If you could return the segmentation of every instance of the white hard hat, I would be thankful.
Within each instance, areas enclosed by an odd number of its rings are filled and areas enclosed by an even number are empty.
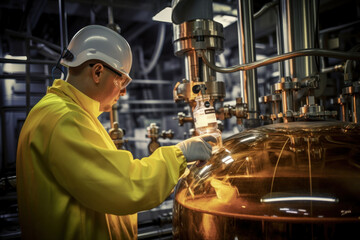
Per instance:
[[[109,28],[98,25],[91,25],[83,28],[74,35],[68,46],[67,50],[63,55],[60,63],[67,67],[76,67],[89,60],[100,60],[107,64],[115,70],[124,75],[130,79],[129,73],[132,65],[132,56],[131,49],[128,43],[120,34]]]

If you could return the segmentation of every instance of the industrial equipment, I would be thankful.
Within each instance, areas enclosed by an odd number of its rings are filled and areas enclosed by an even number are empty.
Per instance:
[[[223,90],[227,87],[224,82],[217,81],[215,72],[230,73],[240,71],[240,93],[235,106],[221,106],[216,110],[219,121],[236,115],[238,125],[246,130],[223,140],[223,145],[205,165],[193,165],[190,170],[180,181],[176,189],[173,212],[173,239],[356,239],[357,230],[360,225],[360,210],[357,203],[360,199],[360,189],[358,185],[360,173],[360,158],[359,91],[358,62],[360,58],[359,47],[354,45],[350,52],[320,48],[319,19],[319,1],[302,0],[294,1],[285,0],[275,1],[265,8],[275,8],[277,55],[256,60],[254,33],[254,17],[262,13],[254,13],[252,0],[238,0],[237,21],[240,65],[229,67],[219,67],[216,63],[216,54],[224,49],[223,41],[226,36],[221,25],[212,20],[211,1],[196,1],[178,0],[173,2],[174,50],[177,57],[185,56],[186,78],[174,88],[174,101],[184,100],[191,106],[194,118],[198,108],[204,105],[198,101],[199,96],[207,96],[212,107],[216,107],[215,102],[222,102],[225,97]],[[262,83],[264,95],[259,97],[259,86],[256,69],[277,62],[278,81]],[[335,98],[326,92],[330,80],[327,73],[341,70],[344,74],[336,86],[342,86],[337,92]],[[330,66],[328,59],[340,59],[344,61]],[[260,107],[259,103],[271,106]],[[337,111],[334,104],[340,106]],[[203,9],[196,4],[203,4]]]
[[[114,104],[112,107],[112,111],[110,113],[110,121],[111,127],[109,131],[109,134],[114,143],[117,148],[117,149],[121,149],[124,150],[125,148],[124,144],[128,142],[128,140],[123,138],[125,134],[125,130],[119,127],[118,112],[117,107],[118,109],[118,104]]]
[[[359,124],[349,123],[320,121],[316,122],[294,122],[286,124],[274,124],[252,129],[235,135],[225,140],[223,151],[216,152],[204,167],[192,166],[187,176],[180,180],[176,190],[173,212],[173,229],[174,239],[356,239],[360,221],[360,209],[358,203],[360,199],[360,138],[359,140],[360,128]]]

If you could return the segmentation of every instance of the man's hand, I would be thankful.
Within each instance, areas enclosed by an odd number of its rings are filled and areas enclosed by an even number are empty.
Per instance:
[[[198,136],[190,138],[181,142],[176,145],[180,148],[184,155],[187,161],[187,162],[198,161],[196,160],[207,161],[211,156],[212,150],[212,146],[208,143],[209,141],[214,142],[216,143],[216,139],[213,136],[209,135],[206,135],[202,136]]]

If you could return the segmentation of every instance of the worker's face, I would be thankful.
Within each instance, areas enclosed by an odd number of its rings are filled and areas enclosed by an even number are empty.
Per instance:
[[[120,97],[126,95],[126,87],[129,81],[125,76],[118,73],[113,70],[109,67],[100,63],[94,65],[95,70],[101,73],[98,75],[95,74],[95,78],[99,77],[98,89],[99,93],[97,100],[100,102],[100,111],[107,112],[111,111],[113,105],[117,102]]]

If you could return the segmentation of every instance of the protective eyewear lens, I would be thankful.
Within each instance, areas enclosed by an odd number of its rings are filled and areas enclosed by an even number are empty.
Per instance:
[[[130,82],[130,79],[124,76],[120,77],[117,76],[114,80],[114,84],[117,88],[121,90],[125,89]]]
[[[127,86],[131,81],[131,79],[116,71],[110,67],[106,65],[103,64],[103,66],[107,69],[111,71],[117,75],[115,79],[114,80],[114,85],[121,90],[122,90],[127,87]],[[92,67],[96,64],[90,64],[89,63],[90,67]]]

